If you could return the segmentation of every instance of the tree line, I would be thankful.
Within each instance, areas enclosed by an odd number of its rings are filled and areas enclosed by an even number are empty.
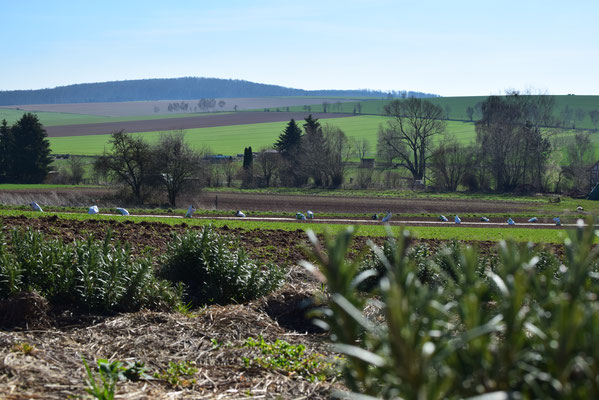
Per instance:
[[[378,135],[377,156],[385,164],[407,171],[413,180],[423,181],[441,190],[454,191],[461,187],[474,191],[497,191],[502,192],[525,191],[576,191],[580,194],[588,192],[590,168],[594,159],[594,150],[587,132],[565,138],[559,136],[560,130],[554,116],[555,98],[550,96],[523,95],[514,92],[504,96],[490,96],[480,104],[480,117],[475,123],[476,137],[473,143],[463,144],[447,132],[442,108],[424,99],[393,100],[385,108],[385,114],[389,119],[386,125],[380,127]]]
[[[380,91],[364,90],[305,90],[251,82],[243,80],[194,77],[184,77],[169,79],[150,79],[78,84],[46,89],[28,90],[0,91],[0,105],[47,104],[101,102],[141,101],[154,100],[184,100],[204,98],[266,97],[273,96],[314,96],[337,97],[383,97],[388,94]],[[409,92],[415,97],[435,96],[435,95],[419,92]]]

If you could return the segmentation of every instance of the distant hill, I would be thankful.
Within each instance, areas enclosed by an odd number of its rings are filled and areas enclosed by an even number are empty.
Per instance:
[[[240,80],[210,78],[186,77],[185,78],[133,80],[93,83],[77,84],[47,89],[29,90],[0,91],[0,106],[13,105],[79,103],[113,102],[157,100],[186,100],[206,98],[255,97],[288,96],[354,97],[385,97],[391,95],[387,92],[367,90],[306,90],[290,88],[274,85],[263,84]],[[438,97],[437,95],[418,92],[394,91],[391,96],[426,97]]]

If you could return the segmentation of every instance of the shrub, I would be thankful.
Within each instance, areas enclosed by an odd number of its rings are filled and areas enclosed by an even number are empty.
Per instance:
[[[326,242],[327,254],[318,250],[316,236],[309,234],[314,246],[312,256],[328,286],[330,297],[328,308],[321,313],[321,325],[328,326],[337,349],[348,357],[344,371],[346,385],[353,392],[380,398],[430,399],[461,398],[492,394],[484,398],[599,398],[599,347],[595,345],[599,324],[599,274],[597,270],[599,249],[593,247],[596,232],[591,221],[570,232],[564,242],[565,253],[563,263],[536,251],[530,245],[505,242],[499,243],[497,260],[490,265],[482,265],[477,251],[469,247],[449,246],[440,256],[445,264],[439,271],[444,277],[444,285],[425,285],[418,277],[418,266],[408,256],[410,236],[407,231],[400,232],[389,255],[376,246],[372,249],[386,270],[377,290],[381,297],[371,301],[354,289],[368,276],[368,271],[359,274],[359,261],[345,261],[353,233],[349,230]],[[377,306],[384,316],[384,323],[369,320],[364,310]],[[316,269],[306,262],[308,269]]]
[[[47,299],[53,305],[75,306],[84,311],[102,312],[127,311],[135,311],[143,307],[156,308],[165,308],[174,306],[179,300],[179,296],[169,283],[158,279],[154,275],[151,258],[133,258],[129,248],[117,242],[113,243],[109,231],[103,241],[96,240],[91,235],[86,241],[76,241],[67,244],[57,240],[49,240],[42,233],[31,230],[13,230],[9,245],[2,237],[0,247],[0,299],[5,299],[17,292],[34,290]]]
[[[264,264],[251,260],[243,249],[234,250],[230,248],[233,244],[225,237],[220,235],[210,226],[205,226],[198,232],[190,232],[180,235],[175,234],[170,242],[166,253],[162,260],[161,276],[173,282],[181,282],[186,285],[189,298],[194,304],[199,305],[214,303],[224,304],[234,302],[243,302],[269,293],[279,286],[283,278],[283,271],[278,267],[272,264]]]

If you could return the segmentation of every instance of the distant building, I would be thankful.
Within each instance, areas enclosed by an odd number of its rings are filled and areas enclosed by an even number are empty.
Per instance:
[[[203,158],[213,164],[223,164],[234,160],[232,156],[229,156],[220,154],[216,155],[209,155]]]
[[[375,167],[375,159],[373,158],[361,158],[360,167],[361,168],[366,168],[371,169]]]
[[[590,188],[594,188],[599,182],[599,162],[597,162],[591,167],[590,182]]]

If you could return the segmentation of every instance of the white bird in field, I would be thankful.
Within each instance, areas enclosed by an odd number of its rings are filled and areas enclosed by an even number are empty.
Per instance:
[[[196,210],[194,206],[192,205],[190,205],[185,215],[185,218],[191,218]]]
[[[306,220],[306,216],[300,212],[297,212],[296,215],[296,219],[301,220],[299,221],[304,221]]]
[[[242,211],[238,210],[237,210],[235,214],[236,217],[246,217],[246,216]]]
[[[538,218],[537,217],[533,217],[529,219],[528,222],[530,223],[534,223],[538,222]]]
[[[29,203],[29,204],[33,211],[43,212],[43,209],[35,202],[34,202]]]
[[[559,217],[556,217],[553,219],[557,226],[561,226],[561,221]]]
[[[129,214],[129,213],[126,209],[118,207],[117,206],[116,210],[120,215],[124,216],[128,216]]]
[[[307,218],[309,219],[313,219],[314,217],[314,215],[312,211],[308,210],[306,213]]]
[[[507,223],[509,225],[515,225],[515,222],[510,218],[512,217],[508,218]]]
[[[577,208],[577,212],[578,210],[579,212],[584,210],[582,206],[579,205]]]
[[[88,214],[97,214],[99,213],[99,209],[98,206],[94,205],[94,206],[89,207],[88,212]]]
[[[484,216],[483,216],[480,218],[481,222],[489,222],[489,218],[488,218]]]
[[[389,221],[390,221],[391,217],[392,217],[392,213],[389,211],[387,211],[387,214],[382,218],[382,222],[385,223]]]
[[[441,214],[438,218],[439,220],[444,222],[448,222],[448,218],[446,216],[442,215]]]
[[[456,225],[457,224],[461,224],[461,220],[457,214],[454,219]]]

